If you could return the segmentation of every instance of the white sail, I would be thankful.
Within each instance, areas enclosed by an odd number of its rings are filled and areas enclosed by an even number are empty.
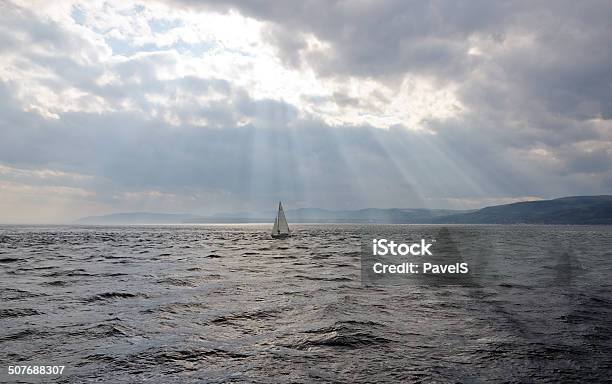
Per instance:
[[[276,237],[284,235],[289,235],[290,231],[288,225],[281,203],[279,201],[279,206],[277,214],[272,231],[272,236]]]
[[[281,204],[279,201],[279,209],[277,217],[278,223],[278,231],[283,234],[289,234],[289,229],[288,224]]]
[[[274,224],[272,231],[272,234],[277,234],[279,233],[278,216],[277,214],[277,218],[276,216]]]

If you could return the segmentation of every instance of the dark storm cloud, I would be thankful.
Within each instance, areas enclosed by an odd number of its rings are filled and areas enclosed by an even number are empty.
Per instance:
[[[450,75],[463,70],[469,60],[466,56],[466,38],[473,32],[491,28],[493,32],[507,18],[506,5],[487,1],[461,2],[382,1],[363,1],[355,2],[318,0],[301,2],[249,1],[213,1],[181,0],[176,3],[224,11],[233,8],[244,14],[263,20],[275,23],[276,27],[270,29],[273,41],[278,43],[284,56],[293,58],[308,47],[298,39],[305,39],[307,33],[311,33],[321,40],[332,44],[333,50],[327,56],[315,56],[310,64],[318,68],[322,73],[331,75],[348,74],[389,76],[411,70]]]
[[[612,33],[612,4],[603,0],[579,4],[571,1],[551,2],[494,1],[369,1],[357,2],[314,0],[298,2],[256,1],[217,1],[175,0],[178,4],[222,11],[233,9],[261,20],[275,23],[268,29],[271,42],[275,44],[286,61],[295,65],[302,61],[326,76],[371,76],[383,78],[394,77],[409,73],[431,76],[443,82],[465,82],[468,89],[472,86],[470,79],[475,73],[487,76],[486,80],[518,85],[517,96],[543,103],[548,110],[580,119],[602,116],[610,119],[612,107],[612,51],[609,37]],[[479,42],[506,48],[502,54],[492,58],[469,55],[469,48]],[[331,45],[331,51],[309,52],[305,39],[308,33]],[[528,39],[530,44],[520,45],[523,39]]]
[[[270,40],[290,65],[313,67],[321,75],[341,79],[347,76],[378,79],[384,84],[392,84],[403,76],[426,76],[439,84],[456,84],[459,99],[469,112],[459,121],[427,121],[429,128],[437,132],[441,141],[456,142],[458,152],[474,162],[490,151],[508,166],[521,163],[529,150],[545,149],[551,162],[541,178],[562,189],[554,175],[578,173],[597,175],[602,186],[609,185],[612,147],[608,129],[596,129],[588,122],[594,119],[611,119],[612,112],[612,3],[603,1],[583,3],[564,1],[551,6],[549,2],[434,1],[430,2],[389,1],[375,2],[348,2],[310,1],[303,2],[241,1],[219,2],[181,0],[177,3],[225,11],[235,9],[244,14],[272,23],[268,28]],[[309,33],[331,46],[329,50],[310,52],[305,41]],[[581,142],[598,142],[602,144],[585,150]],[[511,190],[522,189],[513,183]]]

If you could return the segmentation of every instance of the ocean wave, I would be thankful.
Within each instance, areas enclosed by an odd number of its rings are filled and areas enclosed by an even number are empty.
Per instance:
[[[43,276],[48,277],[72,276],[92,276],[94,275],[85,271],[87,270],[80,268],[76,269],[59,271],[54,272],[43,275]]]
[[[166,284],[176,286],[192,287],[196,287],[200,284],[199,283],[193,279],[187,278],[170,277],[158,280],[158,283],[162,284]]]
[[[139,297],[146,298],[147,296],[141,293],[135,293],[137,294],[126,292],[107,292],[98,294],[85,299],[86,302],[108,301],[112,300],[134,298]]]
[[[280,344],[284,347],[301,350],[309,350],[313,348],[321,347],[356,349],[366,346],[379,345],[384,345],[392,343],[392,340],[379,335],[374,334],[371,324],[356,322],[338,322],[331,326],[305,331],[300,335],[293,338],[290,342]]]
[[[295,275],[296,278],[315,281],[320,281],[341,282],[345,282],[352,281],[354,280],[350,278],[345,276],[330,276],[330,277],[311,275]]]
[[[34,309],[28,308],[14,308],[12,309],[0,309],[0,318],[20,317],[38,315],[42,314],[42,313]]]
[[[252,320],[262,320],[271,319],[277,316],[282,309],[276,308],[274,309],[263,309],[246,312],[233,313],[231,314],[214,317],[208,322],[214,324],[229,323],[235,323],[243,321]]]
[[[76,331],[70,332],[69,331],[68,336],[73,337],[84,337],[92,339],[96,339],[106,337],[117,337],[121,338],[134,336],[134,330],[124,325],[114,323],[110,322],[111,323],[102,323]]]
[[[43,296],[46,294],[40,293],[36,293],[24,290],[13,288],[2,288],[0,291],[0,299],[5,300],[20,300],[39,296]]]
[[[4,342],[8,341],[23,340],[43,338],[49,335],[47,332],[43,332],[35,329],[27,329],[21,331],[0,336],[0,341]]]

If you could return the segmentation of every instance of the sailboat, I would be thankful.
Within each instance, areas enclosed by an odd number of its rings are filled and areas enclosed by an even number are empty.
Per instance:
[[[281,202],[279,202],[278,211],[275,220],[271,235],[272,238],[279,239],[285,238],[291,235],[285,215],[282,206]]]

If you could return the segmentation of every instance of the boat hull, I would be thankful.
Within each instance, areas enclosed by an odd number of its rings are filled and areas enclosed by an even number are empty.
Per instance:
[[[271,237],[275,239],[282,239],[287,238],[291,236],[290,234],[272,234]]]

